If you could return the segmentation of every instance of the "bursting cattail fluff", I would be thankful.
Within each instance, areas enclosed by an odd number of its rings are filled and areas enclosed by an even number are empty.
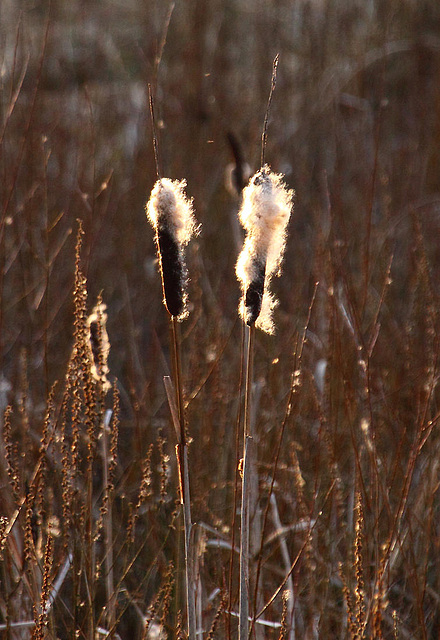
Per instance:
[[[109,370],[107,362],[110,350],[110,345],[106,326],[107,320],[106,305],[99,299],[86,321],[86,327],[88,330],[88,346],[91,364],[91,373],[94,380],[101,383],[104,392],[106,392],[111,388],[111,384],[107,377]]]
[[[291,214],[294,191],[288,190],[283,181],[283,176],[272,172],[268,165],[264,165],[251,179],[243,191],[242,205],[239,214],[240,221],[246,232],[246,238],[236,266],[236,273],[242,287],[242,300],[240,306],[240,313],[246,325],[255,325],[268,333],[273,333],[274,329],[272,318],[272,312],[277,303],[269,289],[270,281],[274,275],[279,275],[285,244],[287,224]]]
[[[185,194],[186,181],[173,181],[163,177],[156,182],[146,207],[146,211],[148,218],[156,232],[156,242],[164,295],[164,303],[170,315],[182,319],[186,314],[186,296],[187,274],[183,249],[198,230],[193,214],[192,200],[188,200]]]

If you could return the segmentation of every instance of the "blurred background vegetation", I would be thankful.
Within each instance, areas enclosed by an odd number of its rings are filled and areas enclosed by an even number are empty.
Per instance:
[[[194,521],[207,524],[230,541],[233,525],[242,328],[236,314],[240,291],[233,270],[241,243],[236,224],[239,196],[226,189],[225,172],[234,158],[229,140],[232,134],[252,172],[259,167],[261,134],[274,56],[280,54],[277,84],[270,116],[266,159],[297,193],[282,275],[275,287],[281,303],[276,313],[277,335],[257,337],[256,356],[261,510],[265,509],[276,449],[295,370],[297,383],[283,438],[274,491],[283,525],[319,515],[306,556],[293,571],[296,637],[350,637],[350,610],[341,572],[355,600],[353,556],[355,492],[361,492],[364,511],[363,569],[367,631],[370,637],[437,638],[440,626],[438,415],[440,251],[440,6],[436,0],[192,0],[174,2],[127,0],[56,1],[2,0],[0,7],[0,408],[18,407],[14,424],[19,472],[26,484],[32,474],[31,453],[23,453],[24,429],[37,448],[51,384],[64,379],[73,343],[73,290],[77,219],[84,224],[82,266],[87,278],[90,310],[100,292],[107,306],[111,378],[117,378],[121,402],[115,506],[115,540],[123,536],[129,505],[137,502],[143,460],[153,442],[155,473],[168,464],[167,500],[151,498],[137,526],[150,537],[119,586],[120,637],[142,637],[142,616],[157,591],[169,560],[175,560],[178,534],[169,530],[177,492],[173,434],[162,379],[168,372],[168,329],[151,230],[143,209],[156,178],[148,102],[148,82],[153,88],[164,175],[186,181],[202,231],[188,252],[190,316],[182,327],[189,432],[193,440],[190,455]],[[215,589],[227,589],[229,553],[208,545],[199,551],[204,627],[207,631],[217,608]],[[264,548],[262,602],[267,601],[286,574],[280,541]],[[19,588],[4,581],[0,588],[3,619]],[[285,537],[292,561],[303,544],[305,534],[292,531]],[[264,615],[280,622],[281,597]],[[11,505],[2,497],[3,515],[10,517]],[[266,536],[278,528],[270,516]],[[57,495],[52,508],[62,517]],[[166,623],[175,629],[176,611]],[[268,630],[265,637],[277,637],[279,630]]]

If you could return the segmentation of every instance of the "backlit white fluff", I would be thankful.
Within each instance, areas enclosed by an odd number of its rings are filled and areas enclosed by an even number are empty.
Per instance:
[[[269,289],[270,280],[275,275],[279,275],[285,245],[287,225],[291,214],[294,191],[288,189],[283,181],[283,176],[272,172],[267,164],[263,166],[252,178],[243,191],[243,199],[241,208],[239,212],[239,219],[246,232],[246,237],[242,251],[239,256],[236,267],[236,274],[241,284],[243,299],[240,308],[240,314],[246,322],[246,310],[244,304],[245,295],[248,288],[255,278],[261,265],[266,267],[263,298],[261,311],[255,325],[268,333],[273,333],[274,329],[272,318],[272,312],[277,303]]]
[[[89,334],[88,345],[90,351],[91,373],[94,380],[102,383],[105,393],[111,388],[111,384],[107,377],[109,373],[108,363],[107,363],[110,350],[110,345],[106,326],[107,320],[106,306],[102,301],[98,301],[86,321],[86,325]],[[95,329],[91,330],[94,325]]]
[[[177,243],[181,246],[185,246],[197,230],[197,226],[194,218],[192,201],[187,198],[185,193],[186,181],[173,180],[166,178],[162,178],[155,183],[149,200],[146,207],[147,216],[153,227],[157,230],[158,226],[165,225],[173,235]]]

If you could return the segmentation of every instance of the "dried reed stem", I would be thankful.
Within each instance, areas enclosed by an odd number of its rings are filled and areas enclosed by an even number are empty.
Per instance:
[[[188,460],[188,447],[186,442],[181,361],[181,352],[177,317],[171,316],[171,329],[175,388],[177,408],[177,413],[179,421],[179,440],[176,451],[178,460],[181,501],[183,509],[184,529],[185,559],[186,586],[187,608],[188,636],[189,640],[196,640],[196,622],[195,589],[192,540],[191,532],[192,528]]]
[[[247,640],[249,631],[249,520],[250,490],[252,478],[253,464],[252,436],[250,432],[250,420],[252,400],[253,360],[255,324],[245,327],[246,334],[245,355],[246,361],[245,384],[244,436],[244,447],[242,471],[242,495],[241,518],[240,561],[239,626],[239,640]]]
[[[113,639],[115,630],[116,618],[113,561],[113,512],[112,501],[109,496],[110,490],[110,464],[109,457],[111,456],[109,439],[110,427],[113,411],[109,409],[105,413],[102,434],[103,470],[103,483],[104,495],[107,499],[106,510],[104,517],[105,547],[105,580],[107,600],[107,622],[109,629],[109,637]]]
[[[276,55],[273,61],[273,66],[270,91],[267,105],[265,115],[262,135],[261,150],[261,161],[260,163],[263,168],[265,162],[265,154],[267,143],[267,134],[268,122],[272,100],[273,95],[276,85],[278,63],[279,61],[279,54]]]

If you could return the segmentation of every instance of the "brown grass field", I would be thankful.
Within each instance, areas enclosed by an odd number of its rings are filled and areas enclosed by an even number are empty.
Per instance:
[[[239,0],[117,0],[0,0],[0,493],[0,637],[7,639],[187,639],[184,538],[175,447],[177,442],[163,376],[174,376],[168,314],[164,306],[153,232],[143,210],[156,180],[148,86],[153,96],[161,168],[165,176],[186,181],[201,233],[187,247],[189,317],[179,324],[192,522],[191,547],[196,606],[197,640],[238,638],[240,517],[244,406],[244,326],[237,312],[241,293],[234,267],[244,238],[237,220],[241,194],[226,187],[230,167],[257,172],[274,56],[279,53],[277,82],[269,115],[266,160],[296,193],[281,278],[274,278],[276,334],[255,333],[251,417],[256,453],[251,485],[250,542],[250,637],[255,640],[438,639],[440,635],[440,4],[435,0]],[[87,320],[100,299],[107,307],[109,390],[105,384],[104,323]]]

